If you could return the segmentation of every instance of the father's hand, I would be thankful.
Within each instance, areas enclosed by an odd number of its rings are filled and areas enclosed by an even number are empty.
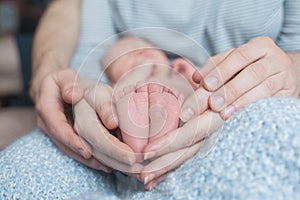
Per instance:
[[[191,118],[202,113],[209,107],[214,111],[219,112],[224,119],[228,118],[236,111],[244,106],[257,100],[273,96],[285,96],[298,97],[300,90],[300,80],[297,79],[300,77],[299,67],[296,63],[291,55],[286,53],[282,50],[268,37],[258,37],[251,40],[247,43],[235,49],[231,49],[225,52],[215,56],[208,60],[206,64],[198,71],[194,73],[193,80],[198,83],[202,82],[203,86],[198,89],[183,105],[184,111],[182,117],[183,121],[187,121]],[[298,61],[300,56],[298,55]]]
[[[80,100],[83,96],[83,92],[74,84],[78,74],[72,69],[65,69],[52,72],[42,80],[38,91],[36,91],[34,97],[37,114],[37,123],[39,128],[48,135],[51,139],[65,154],[94,169],[101,169],[105,171],[109,171],[109,169],[94,158],[92,156],[90,152],[90,148],[75,132],[73,128],[69,123],[64,112],[64,107]]]

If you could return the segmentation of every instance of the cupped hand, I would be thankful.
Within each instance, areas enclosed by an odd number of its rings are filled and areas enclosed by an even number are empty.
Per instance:
[[[231,49],[223,53],[217,55],[208,60],[202,68],[194,73],[193,78],[196,83],[200,83],[204,86],[198,89],[193,96],[189,97],[183,105],[183,112],[181,117],[183,121],[187,121],[193,117],[202,113],[209,107],[214,111],[219,112],[224,119],[228,118],[236,111],[248,104],[260,99],[275,96],[287,96],[298,97],[300,90],[296,67],[287,53],[282,50],[268,37],[258,37],[251,40],[247,43],[235,49]]]
[[[77,76],[77,73],[71,69],[60,70],[52,72],[41,81],[39,92],[35,96],[35,106],[37,113],[37,123],[39,128],[50,137],[52,141],[56,144],[59,149],[67,155],[88,166],[95,169],[101,169],[107,172],[111,170],[102,164],[91,155],[89,145],[77,135],[72,126],[68,121],[65,112],[66,108],[70,109],[72,103],[80,100],[83,96],[83,91],[75,84]]]
[[[222,126],[223,120],[218,113],[214,112],[210,110],[206,110],[202,115],[196,117],[189,121],[181,127],[175,130],[170,132],[156,140],[152,141],[145,147],[144,152],[145,154],[144,159],[151,162],[143,168],[141,175],[141,180],[145,183],[145,188],[150,190],[154,187],[161,181],[162,181],[168,172],[176,168],[185,162],[199,152],[200,148],[206,146],[206,141],[208,141],[203,139],[206,138]]]
[[[131,148],[109,132],[109,131],[118,127],[118,121],[115,109],[112,100],[112,88],[108,85],[91,80],[81,78],[78,82],[84,93],[84,99],[83,99],[75,105],[74,109],[75,119],[74,117],[75,126],[74,124],[76,130],[81,137],[85,139],[91,148],[90,151],[92,155],[103,163],[108,166],[136,177],[142,168],[142,165],[136,163],[136,156],[134,152]]]

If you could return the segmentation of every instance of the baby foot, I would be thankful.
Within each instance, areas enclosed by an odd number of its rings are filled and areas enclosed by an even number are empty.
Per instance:
[[[142,153],[143,149],[148,143],[149,128],[148,99],[148,86],[144,84],[136,87],[132,86],[126,87],[115,95],[116,108],[119,119],[119,124],[121,131],[122,137],[124,142],[130,146],[136,153]]]
[[[183,95],[162,85],[155,83],[150,83],[148,87],[149,99],[149,113],[150,121],[149,138],[149,142],[162,136],[168,132],[177,128],[178,127],[180,110],[184,99]]]

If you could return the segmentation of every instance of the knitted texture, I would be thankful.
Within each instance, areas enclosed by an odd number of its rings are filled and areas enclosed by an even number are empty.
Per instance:
[[[45,135],[37,129],[0,152],[0,199],[110,199],[299,199],[300,193],[300,100],[292,99],[275,98],[262,100],[252,104],[243,109],[230,118],[218,132],[219,136],[218,142],[209,154],[204,159],[198,154],[174,171],[170,172],[165,181],[160,184],[153,190],[148,192],[142,189],[142,184],[118,172],[107,174],[93,170],[82,165],[62,154]]]

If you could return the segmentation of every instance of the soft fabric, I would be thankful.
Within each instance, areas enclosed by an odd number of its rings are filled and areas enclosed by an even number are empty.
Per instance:
[[[135,35],[148,40],[158,47],[169,52],[191,59],[199,67],[208,57],[224,51],[230,48],[235,48],[247,42],[251,39],[258,36],[270,36],[284,51],[300,51],[300,0],[266,0],[262,1],[254,0],[243,1],[237,0],[190,0],[186,1],[180,0],[155,0],[147,1],[133,0],[129,1],[119,0],[84,0],[82,3],[82,24],[79,44],[72,60],[71,66],[80,71],[82,75],[92,78],[106,80],[99,67],[99,61],[104,52],[115,40],[119,36],[114,34],[122,33],[126,35]]]
[[[225,123],[223,128],[218,131],[220,138],[211,152],[203,159],[200,153],[176,170],[170,173],[166,180],[158,186],[153,191],[147,192],[142,189],[142,185],[120,173],[106,174],[88,168],[74,161],[61,153],[44,134],[36,130],[18,141],[0,153],[0,199],[141,199],[296,199],[300,198],[300,143],[300,112],[300,101],[293,99],[270,99],[257,102],[238,112]],[[135,0],[130,1],[112,0],[84,0],[82,6],[82,26],[80,40],[72,61],[71,66],[85,76],[105,81],[105,77],[100,70],[99,60],[105,51],[117,38],[114,34],[126,31],[123,35],[132,34],[143,37],[169,53],[190,58],[198,67],[209,56],[243,44],[254,37],[263,35],[270,36],[283,49],[287,51],[300,51],[300,11],[300,0],[269,0],[261,1],[253,0],[249,1],[229,0],[192,0],[188,1],[160,0],[143,1]]]
[[[16,142],[0,153],[0,199],[141,199],[299,199],[300,193],[300,100],[292,99],[267,99],[251,104],[231,117],[218,132],[219,140],[210,153],[203,159],[199,154],[168,175],[167,179],[150,192],[144,190],[142,184],[118,172],[107,174],[90,169],[74,161],[61,153],[44,134],[37,130]]]

